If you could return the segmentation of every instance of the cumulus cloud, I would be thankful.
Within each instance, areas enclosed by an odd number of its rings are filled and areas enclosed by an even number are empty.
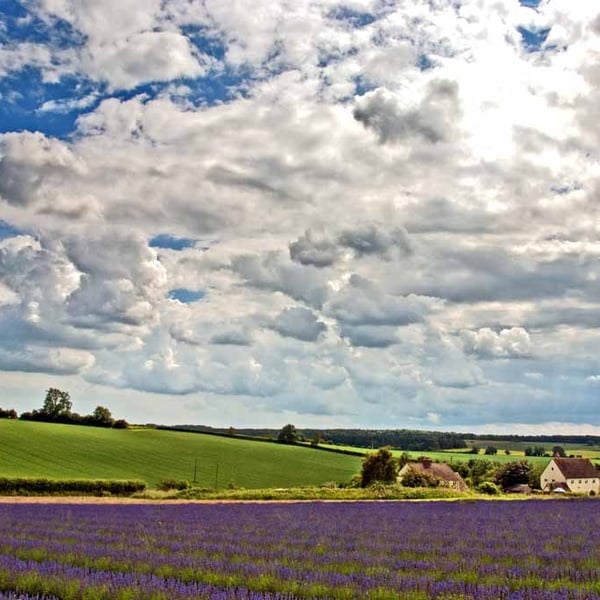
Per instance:
[[[353,275],[346,286],[339,293],[335,295],[325,308],[325,313],[343,323],[353,325],[384,325],[401,326],[421,322],[429,311],[435,307],[434,299],[410,295],[405,297],[392,295],[387,293],[372,282],[357,275]]]
[[[471,331],[465,330],[460,333],[465,351],[482,357],[491,358],[523,358],[531,356],[533,349],[533,345],[528,332],[524,329],[520,327],[514,327],[496,332],[489,328],[483,328],[476,331]]]
[[[191,78],[202,76],[206,72],[202,62],[207,63],[206,59],[197,57],[188,39],[177,32],[163,31],[143,31],[126,38],[113,41],[104,45],[91,46],[82,58],[82,68],[89,75],[96,79],[107,81],[115,88],[133,88],[142,83],[154,81],[168,81],[186,77]]]

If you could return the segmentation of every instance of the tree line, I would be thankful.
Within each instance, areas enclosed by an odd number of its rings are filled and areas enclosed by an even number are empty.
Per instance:
[[[535,466],[525,460],[517,460],[512,462],[500,463],[484,459],[472,459],[467,461],[449,465],[455,472],[459,473],[468,486],[480,492],[488,494],[497,494],[502,490],[521,484],[528,485],[532,488],[540,488],[540,476],[543,468],[539,465]],[[393,484],[397,482],[400,470],[407,464],[412,462],[407,452],[403,453],[398,459],[394,457],[388,448],[381,448],[376,452],[367,454],[363,460],[361,472],[355,481],[362,487],[368,487],[375,484]],[[428,473],[409,470],[402,478],[402,487],[437,487],[441,485],[441,481],[433,475]]]
[[[114,419],[109,409],[99,404],[90,415],[82,415],[72,411],[73,405],[68,392],[55,388],[48,388],[43,404],[40,409],[24,412],[19,415],[14,409],[0,409],[0,418],[17,419],[28,421],[33,421],[68,424],[73,424],[120,429],[128,428],[128,422],[123,419]]]

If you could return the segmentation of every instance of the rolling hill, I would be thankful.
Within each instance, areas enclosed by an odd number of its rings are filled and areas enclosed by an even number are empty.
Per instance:
[[[104,429],[91,427],[8,420],[1,419],[0,424],[0,477],[94,478],[142,479],[152,488],[162,479],[178,479],[193,480],[195,469],[197,482],[200,486],[225,488],[230,483],[246,488],[287,487],[346,481],[360,471],[361,461],[359,457],[326,452],[306,447],[299,447],[189,433],[142,428],[125,430]]]

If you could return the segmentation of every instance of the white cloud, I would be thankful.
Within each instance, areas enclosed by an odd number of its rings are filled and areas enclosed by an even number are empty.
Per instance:
[[[489,328],[483,328],[477,331],[471,331],[465,330],[461,331],[461,339],[466,352],[476,354],[483,357],[500,358],[506,357],[515,358],[527,357],[531,355],[533,351],[533,346],[528,332],[524,329],[520,327],[514,327],[510,329],[504,329],[497,333]]]

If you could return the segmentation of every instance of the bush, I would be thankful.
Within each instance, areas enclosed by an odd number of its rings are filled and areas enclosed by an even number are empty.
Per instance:
[[[191,486],[188,480],[165,479],[160,481],[157,487],[160,491],[181,490],[185,490],[191,488]]]
[[[63,480],[42,478],[12,478],[0,477],[0,493],[15,495],[25,495],[34,494],[43,495],[62,494],[71,495],[75,494],[86,495],[102,495],[107,494],[125,496],[146,490],[145,482],[138,480],[104,480],[70,479]]]
[[[440,483],[440,479],[428,473],[421,473],[411,469],[406,474],[402,476],[402,485],[405,487],[431,487],[429,488],[439,487]]]
[[[529,484],[533,470],[532,464],[525,460],[521,460],[507,463],[500,468],[496,474],[496,483],[504,489],[508,488],[514,485],[523,484]]]
[[[501,491],[498,485],[492,482],[488,481],[484,481],[477,488],[479,492],[490,495],[499,495]]]

